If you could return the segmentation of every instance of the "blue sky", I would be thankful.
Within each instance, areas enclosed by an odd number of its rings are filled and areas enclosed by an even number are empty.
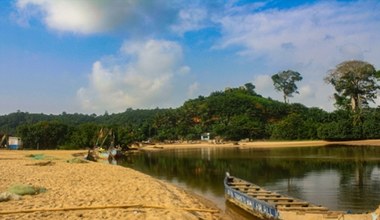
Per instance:
[[[330,85],[326,85],[323,80],[327,72],[343,61],[355,59],[366,61],[380,69],[380,1],[286,1],[190,0],[47,0],[0,0],[0,75],[1,79],[0,94],[0,114],[6,114],[20,110],[33,113],[59,114],[63,112],[97,114],[122,112],[129,108],[137,109],[177,107],[187,100],[201,95],[206,96],[211,92],[223,90],[227,87],[237,87],[249,82],[255,84],[258,94],[282,101],[282,95],[275,91],[270,76],[280,71],[291,69],[301,73],[303,80],[297,84],[300,93],[291,98],[290,102],[298,102],[310,107],[318,107],[330,111],[334,110],[332,96],[334,90]]]

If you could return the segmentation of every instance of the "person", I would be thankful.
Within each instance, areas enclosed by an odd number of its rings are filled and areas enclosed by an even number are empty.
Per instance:
[[[117,164],[117,162],[115,157],[117,153],[117,150],[112,146],[114,145],[111,145],[108,150],[109,155],[108,158],[109,163],[115,165]]]

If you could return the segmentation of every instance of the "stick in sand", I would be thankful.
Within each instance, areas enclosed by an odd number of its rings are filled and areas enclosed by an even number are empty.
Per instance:
[[[216,213],[220,212],[218,210],[210,209],[189,208],[184,208],[168,207],[149,205],[134,204],[132,205],[123,205],[103,206],[99,206],[81,207],[77,207],[57,208],[35,209],[23,210],[3,211],[0,212],[0,215],[12,214],[25,213],[37,212],[52,211],[68,211],[83,210],[100,209],[121,208],[145,208],[166,209],[171,209],[189,211],[208,212],[212,213]]]

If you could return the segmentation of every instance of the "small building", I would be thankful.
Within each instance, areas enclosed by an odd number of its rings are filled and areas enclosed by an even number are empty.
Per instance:
[[[210,133],[203,133],[201,136],[201,140],[204,141],[209,141],[210,139]]]
[[[22,144],[21,138],[19,137],[11,137],[11,135],[8,139],[8,148],[12,150],[17,150],[21,148]]]

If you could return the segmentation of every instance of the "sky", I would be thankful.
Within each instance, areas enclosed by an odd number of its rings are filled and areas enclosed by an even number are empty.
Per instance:
[[[271,76],[281,71],[290,69],[300,73],[304,80],[297,83],[299,93],[290,98],[290,103],[300,103],[308,107],[316,107],[329,111],[334,111],[333,88],[322,79],[341,62],[349,60],[364,60],[380,70],[380,0],[346,1],[327,0],[323,1],[277,0],[260,1],[240,0],[28,0],[0,0],[0,115],[8,114],[16,111],[51,114],[71,113],[98,114],[123,112],[127,109],[177,108],[187,100],[208,95],[212,92],[240,86],[251,82],[255,87],[255,91],[265,97],[283,101],[282,94],[275,91]],[[375,105],[380,103],[379,98]]]

